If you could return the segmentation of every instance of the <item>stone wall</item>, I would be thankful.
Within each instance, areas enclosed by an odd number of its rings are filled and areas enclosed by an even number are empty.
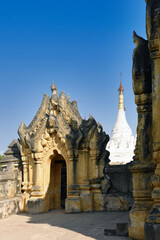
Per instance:
[[[17,172],[11,171],[6,171],[2,172],[1,170],[0,175],[0,199],[12,198],[13,197],[18,193],[19,189],[19,185],[18,176]]]
[[[13,140],[11,144],[8,146],[8,150],[5,152],[5,156],[0,160],[1,167],[0,172],[0,218],[3,218],[16,213],[20,211],[20,207],[22,204],[21,188],[22,176],[21,165],[21,161],[17,144],[18,144],[18,140]]]
[[[0,200],[0,219],[3,218],[5,218],[12,214],[18,214],[16,213],[20,212],[22,199],[20,198],[22,197],[16,197],[14,198],[2,200]]]
[[[131,163],[124,165],[114,165],[110,166],[110,165],[106,168],[105,169],[105,178],[104,182],[105,182],[104,190],[102,189],[103,192],[104,206],[107,211],[126,211],[130,210],[133,204],[133,196],[132,192],[133,188],[132,183],[132,175],[130,171],[130,166],[133,164]],[[106,190],[105,188],[106,185]]]

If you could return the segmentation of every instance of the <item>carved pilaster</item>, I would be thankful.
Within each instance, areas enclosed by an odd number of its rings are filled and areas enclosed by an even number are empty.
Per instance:
[[[34,166],[32,159],[32,154],[29,154],[28,157],[29,162],[28,171],[29,169],[28,176],[28,188],[30,192],[33,186],[33,164]]]
[[[26,156],[22,155],[21,157],[22,161],[23,171],[23,176],[22,189],[24,192],[28,192],[29,188],[28,190],[29,180],[29,160],[28,156]]]
[[[77,151],[76,151],[72,149],[67,151],[68,155],[68,161],[69,159],[67,166],[67,175],[68,181],[67,179],[68,185],[67,198],[65,201],[65,212],[67,213],[76,212],[81,212],[81,203],[80,192],[80,188],[76,181],[76,175],[77,159],[78,155]]]
[[[34,153],[33,155],[32,153],[33,160],[34,158],[34,175],[33,173],[34,179],[34,184],[32,188],[32,191],[31,196],[34,197],[38,197],[43,196],[43,168],[42,163],[43,165],[43,160],[41,158],[41,154],[39,153]]]
[[[77,171],[77,176],[78,184],[89,184],[88,177],[89,179],[89,168],[88,170],[89,162],[89,150],[87,149],[82,149],[84,150],[79,150],[79,157],[77,163],[77,169],[80,169],[81,167],[81,171]]]
[[[90,169],[92,173],[92,177],[90,178],[95,179],[99,178],[99,166],[97,164],[97,154],[98,156],[97,151],[99,150],[95,149],[91,149],[90,152],[91,160],[91,164]]]
[[[77,168],[76,170],[77,166],[78,154],[76,150],[72,149],[71,149],[67,151],[68,155],[68,165],[67,167],[69,179],[68,185],[70,186],[71,185],[76,185],[76,174]]]

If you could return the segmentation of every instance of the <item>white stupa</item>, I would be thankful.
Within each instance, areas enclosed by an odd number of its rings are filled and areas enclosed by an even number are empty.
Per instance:
[[[108,143],[106,148],[110,153],[110,157],[109,157],[111,161],[110,163],[111,165],[120,164],[125,164],[131,161],[133,161],[132,160],[134,153],[135,143],[135,139],[133,135],[132,136],[132,131],[128,124],[126,120],[125,111],[123,100],[123,93],[124,89],[121,82],[118,90],[119,92],[119,105],[118,110],[117,119],[111,133],[111,137],[109,142]]]

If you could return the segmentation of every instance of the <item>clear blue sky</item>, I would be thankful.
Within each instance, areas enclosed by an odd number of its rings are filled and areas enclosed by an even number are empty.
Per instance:
[[[0,120],[0,151],[5,151],[12,140],[18,137],[17,130],[22,120],[28,125],[31,121],[36,113],[41,103],[44,93],[51,94],[50,87],[53,81],[56,83],[59,93],[63,90],[70,95],[71,100],[77,99],[80,113],[82,117],[92,114],[95,119],[101,123],[106,133],[110,134],[116,119],[118,103],[118,90],[121,71],[123,75],[123,85],[125,89],[124,96],[126,111],[126,118],[135,136],[137,120],[136,106],[134,102],[134,97],[132,89],[132,54],[134,47],[132,36],[133,30],[146,39],[145,30],[145,1],[136,0],[132,1],[128,0],[77,0],[27,1],[11,1],[6,0],[1,2],[0,15],[0,81],[1,85],[0,104],[1,115]]]

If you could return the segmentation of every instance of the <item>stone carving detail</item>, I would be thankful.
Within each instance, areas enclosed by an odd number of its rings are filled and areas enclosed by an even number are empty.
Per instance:
[[[49,112],[49,108],[50,100],[49,96],[45,95],[44,95],[42,103],[37,113],[32,121],[28,127],[25,126],[24,122],[22,122],[18,130],[18,135],[19,133],[21,145],[25,146],[30,148],[32,152],[38,152],[42,151],[42,147],[40,143],[40,140],[43,133],[45,129],[48,117]]]
[[[133,88],[135,95],[139,95],[145,93],[143,94],[151,93],[152,89],[151,82],[151,62],[150,55],[148,47],[148,41],[137,35],[135,31],[133,33],[133,40],[136,46],[133,53],[133,65],[132,69],[133,83]]]

